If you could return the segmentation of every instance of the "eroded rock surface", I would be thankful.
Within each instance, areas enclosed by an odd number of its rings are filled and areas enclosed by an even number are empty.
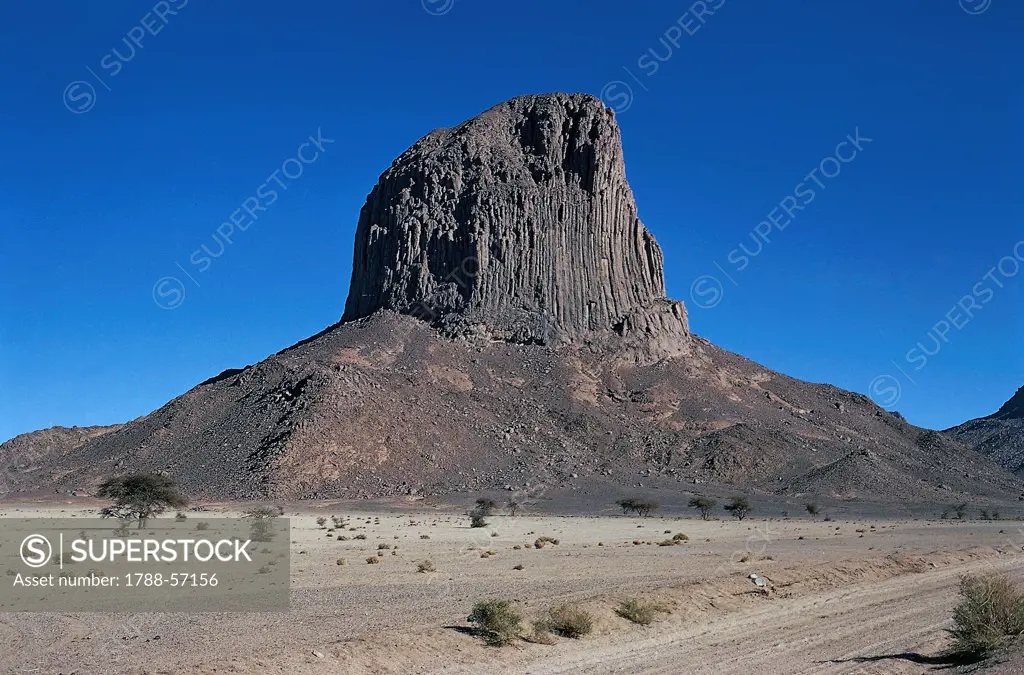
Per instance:
[[[451,129],[434,130],[401,155],[380,178],[361,212],[356,235],[352,281],[343,321],[358,319],[386,308],[454,329],[483,331],[495,338],[522,343],[554,344],[629,335],[646,339],[685,338],[688,322],[683,304],[665,299],[662,250],[637,216],[633,194],[626,180],[619,130],[613,112],[589,94],[552,94],[513,98]]]

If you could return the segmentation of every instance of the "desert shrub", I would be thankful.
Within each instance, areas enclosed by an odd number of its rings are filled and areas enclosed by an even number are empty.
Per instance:
[[[683,533],[677,533],[671,538],[675,541],[684,542],[688,541],[688,536]]]
[[[327,522],[327,518],[325,516],[321,516],[316,519],[316,521],[317,525],[321,528],[323,528]]]
[[[353,537],[353,539],[358,540],[366,540],[367,538],[366,534],[358,534]]]
[[[421,573],[426,573],[435,572],[436,568],[431,560],[427,559],[417,564],[417,571]]]
[[[511,516],[515,517],[521,507],[521,505],[517,501],[513,500],[509,500],[506,505],[506,507],[509,512]]]
[[[733,517],[741,521],[748,515],[752,508],[745,496],[733,496],[723,508],[727,511],[730,512]]]
[[[378,551],[389,550],[391,549],[391,545],[384,543],[380,543],[382,544],[378,544],[377,549]]]
[[[521,628],[522,616],[512,608],[510,600],[494,599],[477,602],[466,620],[476,625],[478,633],[484,638],[487,643],[496,646],[503,646],[511,643],[517,636]]]
[[[956,519],[962,520],[966,517],[967,505],[966,503],[960,503],[952,507],[955,513]]]
[[[475,503],[475,506],[473,510],[478,512],[485,517],[492,515],[497,505],[495,501],[487,498],[478,498]]]
[[[343,566],[346,564],[346,560],[343,558],[338,558],[336,561],[336,565],[339,566]]]
[[[422,540],[425,540],[430,539],[430,536],[426,534],[422,534],[419,538]]]
[[[546,536],[541,536],[535,540],[533,546],[537,549],[541,549],[548,543],[555,545],[560,545],[560,540]]]
[[[209,524],[210,523],[201,521],[197,523],[195,529],[198,531],[204,531],[208,529],[209,529]]]
[[[475,510],[469,513],[471,519],[470,526],[472,528],[482,528],[488,525],[484,514],[477,510]]]
[[[590,613],[578,607],[566,604],[555,607],[549,610],[545,625],[548,631],[566,638],[578,639],[592,632],[593,628],[593,618]]]
[[[953,612],[953,628],[949,630],[954,639],[951,652],[964,655],[985,655],[1005,647],[1011,637],[1024,633],[1024,596],[1006,576],[992,574],[979,576],[970,575],[962,577],[959,592],[959,601]]]
[[[524,569],[524,567],[522,564],[518,564],[512,567],[513,571],[514,570],[520,571]]]
[[[187,516],[184,512],[178,511],[175,516],[175,522],[183,522],[187,520]]]
[[[712,510],[718,502],[712,498],[704,497],[694,497],[689,500],[688,505],[689,507],[697,509],[699,511],[701,519],[706,521],[710,519]]]
[[[635,598],[631,598],[621,602],[616,610],[616,614],[636,624],[644,626],[650,625],[656,617],[657,612],[663,611],[658,604],[651,603],[647,603]]]
[[[348,541],[350,538],[348,536],[342,535],[337,535],[336,539],[339,541]]]
[[[381,559],[376,556],[371,556],[367,558],[366,559],[367,564],[379,564]]]
[[[525,641],[538,644],[549,645],[554,645],[556,641],[549,631],[547,620],[536,620],[532,623],[533,633],[522,637]]]
[[[335,529],[345,529],[348,525],[348,520],[343,517],[332,516],[331,518],[333,525]]]
[[[820,512],[820,507],[815,503],[811,502],[805,504],[805,508],[808,513],[812,516],[817,516]]]

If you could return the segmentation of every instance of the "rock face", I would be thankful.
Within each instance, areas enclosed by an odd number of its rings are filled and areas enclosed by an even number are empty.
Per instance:
[[[1004,467],[1020,475],[1024,475],[1024,387],[1021,387],[1014,396],[995,413],[989,416],[968,421],[945,432],[982,454],[987,455]]]
[[[651,340],[686,337],[687,319],[683,304],[665,299],[662,251],[639,219],[632,192],[626,180],[619,130],[613,112],[590,94],[552,94],[515,97],[451,129],[434,130],[404,152],[380,178],[361,211],[356,234],[352,279],[343,321],[358,319],[385,308],[456,330],[485,332],[491,337],[511,342],[553,345],[580,341],[605,340],[614,335]]]

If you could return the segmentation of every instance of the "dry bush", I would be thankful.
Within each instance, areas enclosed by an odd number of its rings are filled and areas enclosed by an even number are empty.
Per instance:
[[[985,655],[1005,647],[1011,638],[1024,632],[1024,595],[1006,576],[991,574],[978,576],[970,575],[962,577],[959,591],[960,599],[953,612],[953,628],[949,631],[955,640],[950,652],[963,655]]]
[[[366,559],[367,564],[378,564],[380,563],[380,559],[376,556],[372,556],[367,558]]]
[[[476,624],[478,633],[484,638],[487,643],[496,646],[508,645],[517,637],[521,627],[522,617],[511,606],[511,600],[494,599],[475,603],[467,620],[471,623]]]
[[[592,632],[593,628],[593,618],[590,613],[576,606],[565,604],[550,609],[547,617],[543,623],[547,631],[567,638],[578,639]]]
[[[427,559],[417,564],[417,571],[421,573],[435,572],[436,568],[431,560]]]
[[[657,612],[666,612],[663,606],[655,603],[647,603],[635,598],[631,598],[621,602],[619,606],[616,610],[616,614],[636,624],[644,626],[650,625],[655,620]]]

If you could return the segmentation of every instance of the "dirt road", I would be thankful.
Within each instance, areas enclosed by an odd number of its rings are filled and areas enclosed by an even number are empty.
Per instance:
[[[1024,557],[1009,560],[983,561],[894,578],[878,583],[863,583],[802,598],[775,602],[758,609],[731,614],[702,625],[657,630],[648,638],[616,640],[614,644],[590,646],[571,655],[562,653],[531,665],[517,672],[545,675],[564,673],[714,673],[718,674],[779,673],[813,675],[860,673],[923,673],[927,667],[898,658],[856,663],[855,657],[871,657],[919,651],[932,654],[941,648],[943,628],[947,627],[960,575],[970,572],[1001,570],[1018,579],[1024,576]]]

